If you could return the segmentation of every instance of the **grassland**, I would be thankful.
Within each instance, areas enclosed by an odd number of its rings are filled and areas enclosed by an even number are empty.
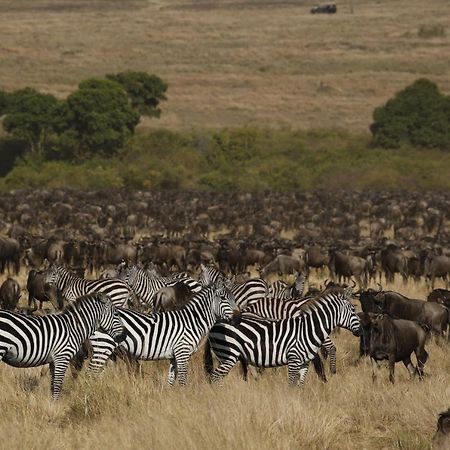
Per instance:
[[[341,128],[351,131],[367,130],[373,109],[382,104],[397,91],[419,77],[427,77],[438,83],[443,93],[450,94],[450,13],[447,0],[345,0],[338,3],[338,14],[331,16],[310,15],[309,10],[314,1],[214,0],[157,0],[153,1],[79,0],[0,0],[1,55],[0,88],[10,90],[31,86],[63,97],[74,90],[81,79],[127,70],[142,70],[159,75],[169,83],[168,100],[164,105],[162,119],[144,121],[142,127],[160,126],[172,129],[214,128],[247,124],[275,127],[312,128]]]
[[[252,379],[246,383],[240,379],[237,366],[220,386],[209,386],[202,372],[202,347],[194,357],[189,369],[190,385],[185,388],[167,388],[165,382],[168,365],[165,361],[143,363],[141,375],[130,375],[123,363],[111,366],[99,378],[91,377],[85,371],[75,380],[67,373],[61,400],[55,403],[49,399],[49,371],[39,369],[15,369],[1,363],[0,368],[2,408],[0,414],[0,433],[7,438],[8,448],[51,449],[132,449],[202,449],[206,448],[284,449],[429,449],[438,413],[448,408],[450,401],[450,361],[447,344],[427,343],[430,358],[426,366],[427,378],[422,382],[409,380],[406,369],[397,365],[395,386],[389,383],[387,369],[381,369],[378,382],[372,385],[370,364],[366,359],[355,367],[354,362],[358,355],[358,341],[347,331],[332,336],[338,350],[338,373],[323,386],[311,370],[303,389],[288,387],[286,369],[268,370],[258,379]],[[399,281],[389,287],[411,296],[424,298],[428,290],[424,283],[404,285]],[[19,278],[23,286],[25,273]]]

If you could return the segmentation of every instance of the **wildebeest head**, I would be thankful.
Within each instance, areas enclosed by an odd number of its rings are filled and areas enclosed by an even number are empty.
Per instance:
[[[370,349],[371,356],[380,359],[387,358],[392,348],[395,348],[395,342],[394,325],[392,320],[387,314],[379,314],[371,319]]]
[[[438,418],[437,426],[437,430],[433,438],[433,448],[439,450],[444,450],[450,448],[450,408],[445,412],[441,413]]]
[[[380,284],[380,290],[375,290],[370,288],[366,290],[362,290],[358,292],[361,305],[363,312],[380,312],[379,306],[376,300],[378,297],[378,295],[382,292]]]

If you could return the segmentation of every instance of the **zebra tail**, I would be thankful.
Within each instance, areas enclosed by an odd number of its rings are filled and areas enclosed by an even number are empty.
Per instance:
[[[209,376],[211,375],[214,369],[213,357],[210,343],[208,339],[207,339],[204,350],[203,366],[204,366],[205,373]]]

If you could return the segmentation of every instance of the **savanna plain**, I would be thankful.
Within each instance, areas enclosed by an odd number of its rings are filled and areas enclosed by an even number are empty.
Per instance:
[[[326,362],[328,382],[323,384],[311,368],[302,389],[288,386],[286,368],[268,369],[261,375],[250,376],[247,382],[242,380],[239,367],[235,367],[220,385],[209,385],[203,371],[203,344],[194,356],[189,367],[189,386],[168,388],[166,384],[168,361],[143,362],[139,373],[130,373],[124,362],[111,363],[100,376],[90,375],[86,367],[76,379],[67,371],[61,399],[55,402],[50,399],[48,369],[15,369],[4,364],[0,365],[2,409],[0,415],[0,430],[8,439],[8,448],[75,448],[98,449],[111,448],[194,449],[205,448],[284,449],[310,448],[317,449],[429,449],[436,426],[436,414],[448,408],[450,397],[450,372],[449,343],[430,341],[426,346],[430,357],[425,367],[426,377],[424,381],[410,380],[406,370],[400,363],[396,367],[396,382],[393,386],[388,380],[388,368],[382,367],[377,382],[373,384],[369,359],[363,358],[358,364],[359,340],[344,329],[332,336],[337,349],[337,375],[331,376]],[[415,298],[425,298],[429,288],[424,283],[409,282],[406,286],[400,279],[385,287]],[[312,274],[310,282],[319,285],[324,279]],[[21,286],[27,281],[24,270],[19,279]]]
[[[294,128],[335,127],[357,133],[367,132],[374,108],[386,102],[394,93],[421,76],[434,80],[447,95],[450,91],[450,9],[446,0],[347,0],[339,3],[336,16],[312,16],[308,10],[314,4],[306,1],[266,1],[88,0],[0,0],[0,77],[2,89],[13,90],[28,86],[63,97],[74,91],[80,79],[128,70],[141,70],[161,76],[170,86],[160,120],[143,119],[140,128],[163,127],[174,130],[208,127],[231,127],[243,124]],[[405,368],[397,365],[395,386],[389,383],[387,369],[383,368],[376,383],[372,383],[370,362],[364,358],[357,364],[359,340],[344,330],[332,336],[337,348],[337,373],[323,385],[311,370],[303,388],[288,387],[286,369],[268,370],[244,383],[237,366],[221,385],[209,385],[202,369],[202,345],[189,366],[189,385],[184,388],[166,386],[168,362],[143,362],[141,373],[131,374],[123,362],[108,366],[100,377],[91,376],[86,369],[75,379],[68,371],[60,401],[50,401],[48,369],[16,369],[0,363],[0,448],[47,449],[124,449],[128,448],[175,449],[229,448],[254,449],[430,449],[438,413],[450,407],[450,370],[449,343],[429,341],[426,348],[430,356],[424,381],[410,380]],[[399,280],[383,286],[414,298],[425,298],[429,291],[425,282],[404,284]],[[18,280],[22,287],[26,286],[26,271],[22,271]],[[313,274],[309,282],[322,283],[324,278]],[[444,33],[423,34],[423,30],[446,30]]]

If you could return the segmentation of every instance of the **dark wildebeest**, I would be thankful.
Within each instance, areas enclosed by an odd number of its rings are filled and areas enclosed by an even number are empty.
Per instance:
[[[438,450],[450,450],[450,407],[448,410],[439,414],[437,425],[437,430],[433,438],[433,449]]]
[[[425,329],[414,321],[399,319],[392,319],[388,314],[380,314],[370,320],[370,338],[369,353],[372,363],[372,377],[375,382],[380,360],[388,360],[389,364],[389,379],[391,383],[395,383],[394,369],[395,371],[395,363],[402,361],[412,377],[418,374],[420,379],[423,379],[423,368],[428,358],[428,354],[425,349],[426,336],[427,336]],[[417,368],[411,363],[411,355],[414,351],[417,361]]]
[[[340,284],[342,278],[347,281],[353,276],[356,280],[359,286],[365,288],[367,284],[369,269],[369,262],[365,259],[358,256],[348,255],[341,252],[332,250],[330,253],[329,269],[332,276],[337,276]]]
[[[410,299],[396,292],[390,291],[375,291],[370,289],[360,293],[360,299],[363,311],[366,312],[385,313],[396,318],[415,321],[422,324],[426,325],[433,334],[438,335],[442,335],[447,331],[450,319],[449,310],[443,306],[435,303],[414,299]]]
[[[374,313],[358,312],[358,317],[360,318],[361,328],[360,343],[360,347],[359,360],[364,356],[368,356],[370,353],[370,338],[372,319],[377,315]]]
[[[381,267],[385,274],[386,281],[392,283],[394,280],[395,273],[399,273],[403,277],[403,281],[406,282],[407,280],[408,264],[408,260],[405,256],[402,249],[401,249],[394,244],[389,244],[386,248],[382,250],[380,254],[381,260]],[[380,273],[380,282],[381,280],[381,271]]]
[[[428,257],[425,262],[425,275],[430,281],[432,290],[434,287],[436,277],[437,278],[441,278],[445,283],[447,288],[449,287],[450,275],[450,257],[442,255],[434,255]]]
[[[0,288],[0,305],[2,309],[9,310],[15,310],[18,302],[21,295],[20,287],[18,283],[12,278],[8,277],[3,283]]]
[[[427,301],[441,304],[450,309],[450,291],[445,289],[435,289],[427,296]]]
[[[37,309],[36,300],[40,301],[39,309],[42,309],[43,303],[45,301],[49,301],[55,309],[63,310],[64,306],[63,296],[58,289],[55,293],[50,290],[45,288],[44,275],[44,271],[38,271],[33,269],[29,273],[27,281],[27,289],[29,293],[28,302],[28,307],[31,308],[31,304],[33,303],[35,311]],[[56,297],[56,306],[54,300]]]
[[[182,309],[191,300],[192,296],[192,292],[185,283],[179,282],[174,285],[165,287],[161,289],[155,294],[153,311],[154,313],[177,310]]]

